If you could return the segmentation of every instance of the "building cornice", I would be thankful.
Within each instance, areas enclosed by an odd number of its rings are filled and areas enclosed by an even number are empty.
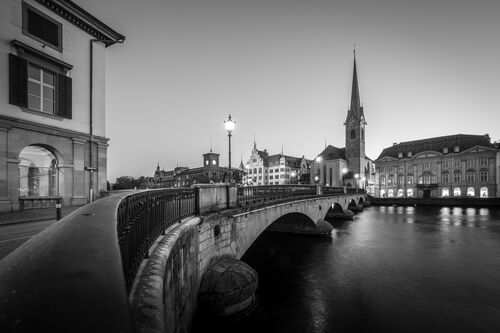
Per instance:
[[[106,144],[109,140],[109,138],[98,136],[91,136],[85,133],[60,128],[53,126],[43,124],[29,121],[21,119],[14,118],[2,115],[0,115],[0,123],[2,123],[2,127],[5,127],[9,129],[13,128],[17,128],[21,129],[34,131],[42,133],[47,134],[70,138],[71,140],[78,139],[88,141],[90,140],[96,142]]]
[[[67,0],[37,0],[35,1],[62,17],[90,35],[99,40],[105,41],[106,47],[125,40],[125,36],[119,33],[80,7],[71,1]]]

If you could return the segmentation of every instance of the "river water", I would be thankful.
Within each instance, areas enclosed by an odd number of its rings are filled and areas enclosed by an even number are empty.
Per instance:
[[[371,207],[356,215],[355,220],[336,224],[331,239],[321,239],[271,232],[264,232],[246,253],[243,260],[256,269],[259,275],[258,307],[251,316],[228,327],[227,331],[242,332],[500,332],[500,209],[479,208],[397,207]]]

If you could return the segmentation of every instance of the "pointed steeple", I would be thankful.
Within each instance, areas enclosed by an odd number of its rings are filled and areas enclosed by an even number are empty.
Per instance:
[[[351,103],[350,110],[352,110],[358,117],[360,114],[360,100],[358,83],[357,74],[356,61],[355,54],[356,56],[356,51],[355,49],[353,50],[354,56],[353,79],[352,84]]]
[[[350,107],[347,114],[346,122],[347,124],[349,120],[357,122],[361,122],[366,125],[366,120],[365,122],[363,107],[360,100],[360,96],[359,91],[357,74],[356,57],[356,51],[354,48],[353,53],[353,63],[354,61],[353,72],[352,86],[351,97],[351,102]]]

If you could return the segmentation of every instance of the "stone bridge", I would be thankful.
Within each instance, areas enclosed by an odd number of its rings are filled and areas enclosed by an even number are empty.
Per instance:
[[[219,317],[228,317],[244,313],[254,304],[254,293],[257,286],[257,276],[253,269],[238,260],[265,229],[321,236],[329,235],[332,226],[323,220],[327,217],[352,218],[351,210],[360,210],[368,203],[364,192],[352,189],[301,185],[249,187],[239,187],[227,185],[201,185],[191,189],[166,189],[117,194],[83,207],[53,225],[0,261],[0,331],[33,331],[42,330],[63,331],[188,332],[196,309],[204,309]],[[226,276],[227,282],[222,281],[220,276]]]

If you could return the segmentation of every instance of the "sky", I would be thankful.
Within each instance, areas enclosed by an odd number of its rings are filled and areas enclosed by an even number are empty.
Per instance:
[[[202,165],[202,155],[211,149],[220,154],[220,165],[228,165],[228,139],[223,122],[230,113],[237,124],[232,136],[232,167],[248,160],[255,140],[259,149],[312,159],[324,149],[326,143],[338,147],[345,147],[344,122],[350,102],[353,64],[353,47],[355,43],[360,95],[366,119],[366,155],[375,160],[384,148],[398,142],[452,134],[489,134],[492,140],[500,140],[500,111],[495,97],[500,93],[500,1],[424,0],[419,1],[393,0],[372,1],[278,0],[74,0],[81,6],[126,37],[125,43],[108,47],[106,58],[106,136],[110,138],[108,153],[108,179],[112,182],[119,176],[152,176],[158,164],[167,171],[179,166],[198,167]]]

